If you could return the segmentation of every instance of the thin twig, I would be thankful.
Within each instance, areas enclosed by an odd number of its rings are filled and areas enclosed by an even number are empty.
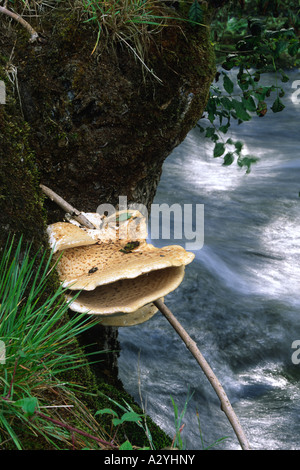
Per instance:
[[[95,226],[79,211],[68,203],[62,198],[58,195],[55,192],[44,185],[40,184],[40,186],[43,192],[53,201],[57,204],[64,210],[68,213],[81,224],[91,229],[95,229]]]
[[[222,386],[209,365],[199,350],[196,344],[184,329],[165,304],[160,299],[153,302],[156,306],[167,319],[184,342],[189,350],[195,358],[210,382],[221,402],[221,408],[224,412],[232,426],[243,450],[250,450],[250,447],[244,432],[226,394]]]
[[[15,363],[12,378],[10,385],[9,390],[6,396],[7,397],[3,397],[2,396],[3,400],[10,401],[11,397],[12,389],[16,372],[18,362],[18,358],[17,360],[16,358]]]
[[[115,445],[100,438],[96,436],[94,436],[86,432],[74,427],[60,421],[52,418],[38,411],[35,411],[34,414],[48,421],[49,421],[58,426],[66,429],[72,433],[77,433],[85,437],[93,440],[97,442],[102,445],[112,447],[110,448],[118,449],[118,446]]]
[[[37,40],[39,36],[38,34],[32,26],[18,14],[13,12],[5,7],[1,6],[0,7],[0,12],[9,16],[18,22],[25,28],[27,29],[31,36],[29,41],[32,42],[36,41],[36,38]]]

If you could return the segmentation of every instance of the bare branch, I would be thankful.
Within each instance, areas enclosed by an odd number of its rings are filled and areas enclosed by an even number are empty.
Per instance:
[[[97,436],[92,435],[68,424],[52,418],[38,411],[34,411],[34,414],[37,415],[46,420],[49,421],[58,426],[64,428],[73,433],[77,433],[85,437],[93,440],[99,443],[100,445],[116,449],[119,447],[115,445],[102,439]]]
[[[39,36],[38,34],[32,26],[18,14],[13,12],[12,11],[7,9],[6,7],[0,6],[0,12],[9,16],[18,22],[25,28],[27,29],[31,36],[29,42],[33,42],[37,40]]]
[[[65,211],[68,213],[82,225],[86,226],[86,227],[91,229],[95,229],[95,226],[79,211],[68,203],[61,197],[52,190],[44,185],[40,184],[40,186],[44,193],[53,201],[57,204]]]

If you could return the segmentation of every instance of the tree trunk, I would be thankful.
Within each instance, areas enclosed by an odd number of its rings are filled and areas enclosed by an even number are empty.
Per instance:
[[[61,9],[51,11],[35,26],[38,31],[43,31],[43,42],[30,43],[28,33],[22,26],[2,15],[0,39],[0,79],[6,83],[6,104],[0,104],[0,247],[9,232],[13,232],[38,245],[43,242],[46,224],[62,220],[64,214],[53,202],[43,198],[38,183],[44,183],[79,210],[95,212],[100,204],[109,203],[117,207],[119,196],[127,196],[127,201],[144,204],[150,209],[161,173],[163,161],[194,126],[202,114],[208,98],[209,88],[215,72],[214,59],[207,27],[194,27],[183,21],[173,21],[151,40],[147,48],[147,65],[159,79],[147,71],[129,48],[115,42],[100,48],[92,54],[95,42],[95,30],[91,23],[83,23],[75,11],[64,10],[60,1]],[[115,330],[108,328],[103,341],[111,346],[111,337],[116,338]],[[174,16],[173,10],[165,9],[167,16]]]

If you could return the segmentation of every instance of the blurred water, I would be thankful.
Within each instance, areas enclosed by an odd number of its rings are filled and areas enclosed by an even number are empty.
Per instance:
[[[179,288],[164,300],[194,340],[221,382],[239,418],[253,449],[300,449],[300,365],[292,363],[292,342],[300,338],[300,303],[299,290],[300,268],[300,201],[299,104],[293,97],[292,82],[300,78],[299,72],[289,72],[290,81],[284,85],[287,93],[282,100],[287,107],[282,113],[275,115],[270,110],[264,118],[256,118],[240,126],[233,125],[231,132],[233,138],[244,141],[246,152],[258,156],[260,160],[248,175],[236,165],[224,167],[221,160],[212,158],[212,145],[203,139],[198,129],[192,130],[184,141],[165,162],[162,176],[154,203],[205,204],[205,237],[203,249],[195,252],[195,260],[186,269],[185,279]],[[207,445],[224,436],[229,437],[215,448],[222,449],[240,449],[239,445],[226,417],[221,411],[217,397],[196,362],[165,318],[159,313],[148,322],[131,328],[120,328],[119,337],[122,349],[119,360],[120,377],[128,391],[139,401],[141,392],[147,413],[170,435],[174,435],[174,415],[170,395],[182,411],[188,393],[192,394],[184,420],[185,426],[182,434],[188,449],[201,449],[197,414],[198,410],[202,434]],[[156,246],[175,243],[184,246],[185,240],[154,240]]]

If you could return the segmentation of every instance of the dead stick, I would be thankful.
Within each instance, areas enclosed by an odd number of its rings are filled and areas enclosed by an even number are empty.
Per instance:
[[[40,186],[43,192],[53,201],[57,204],[65,211],[68,213],[76,220],[82,225],[86,226],[86,227],[91,229],[95,229],[95,226],[79,211],[68,203],[62,198],[58,195],[55,192],[44,185],[40,184]]]
[[[70,432],[74,432],[91,439],[96,441],[100,444],[108,446],[115,449],[118,449],[118,447],[110,442],[108,442],[96,436],[94,436],[86,432],[67,424],[60,421],[52,418],[38,411],[34,411],[34,414],[39,416],[44,419],[51,422],[56,425],[60,427],[62,427],[70,431]]]
[[[165,304],[160,299],[153,302],[156,306],[167,319],[184,342],[189,350],[195,358],[210,382],[221,402],[221,408],[226,415],[234,430],[243,450],[250,450],[250,447],[244,432],[235,413],[223,388],[209,365],[199,350],[196,344],[184,329]]]
[[[38,37],[38,34],[32,26],[18,14],[13,12],[5,7],[0,6],[0,12],[9,16],[18,22],[24,27],[28,30],[27,31],[31,34],[30,42],[34,42]]]

